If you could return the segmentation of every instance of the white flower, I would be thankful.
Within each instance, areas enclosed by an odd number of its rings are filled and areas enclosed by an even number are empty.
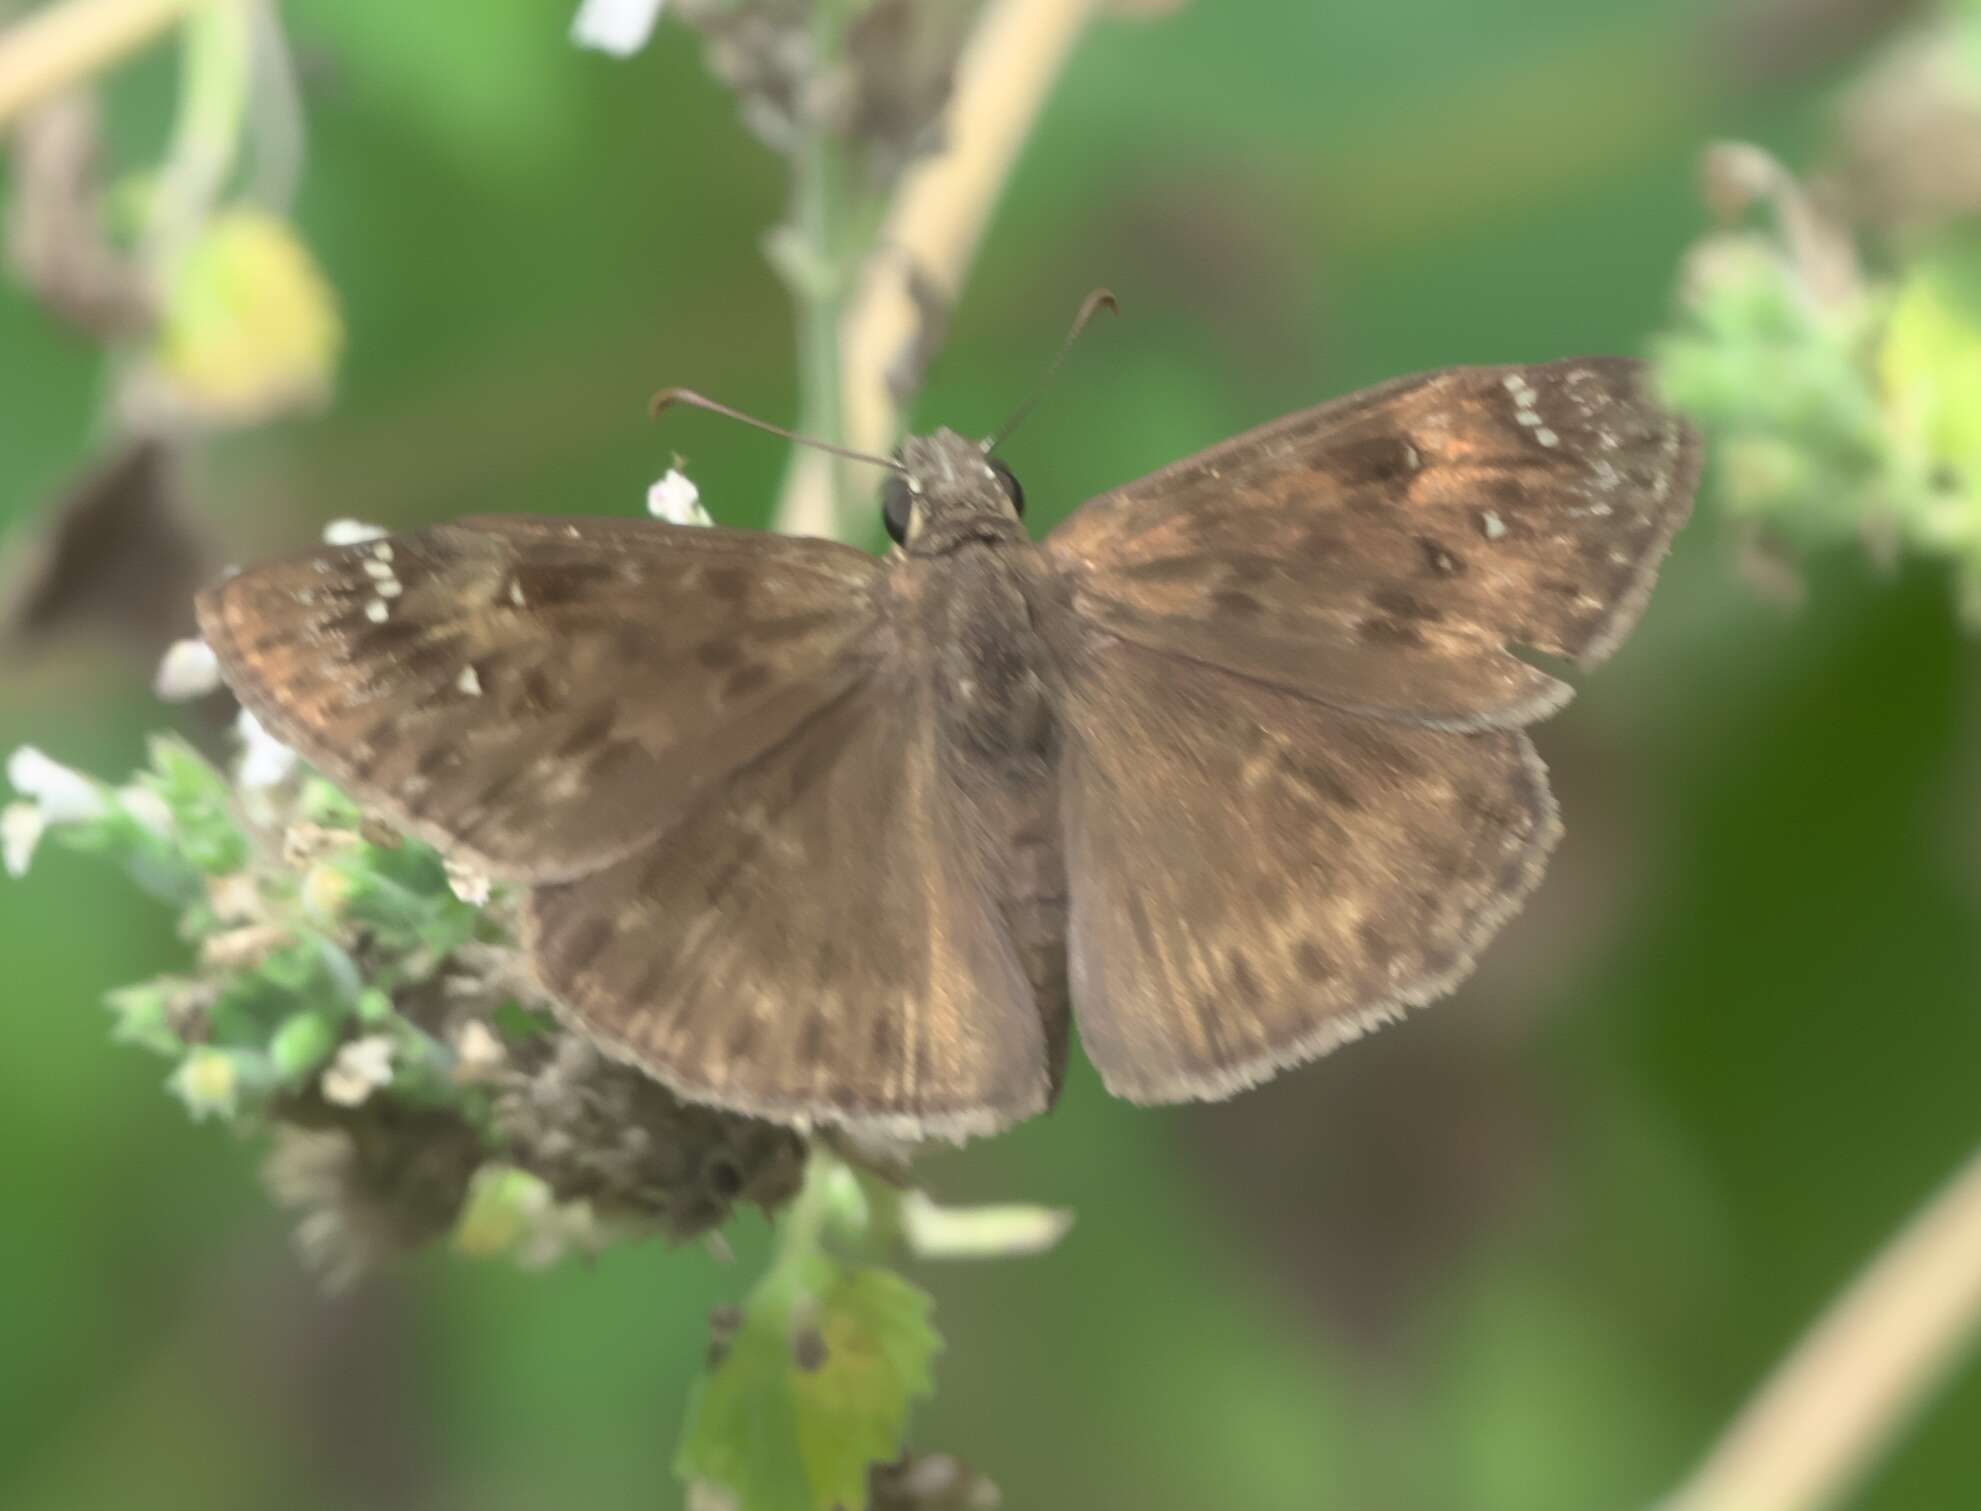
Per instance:
[[[161,660],[154,679],[154,694],[162,700],[169,702],[187,701],[205,696],[216,690],[220,684],[219,664],[213,650],[201,639],[191,638],[173,642]]]
[[[149,832],[160,838],[171,839],[175,829],[174,814],[165,799],[152,789],[133,785],[120,789],[117,795],[119,804],[128,815]]]
[[[5,772],[10,785],[21,795],[34,800],[44,824],[50,825],[83,821],[104,816],[108,806],[98,784],[82,774],[55,762],[33,746],[20,746],[10,755]]]
[[[388,533],[384,527],[351,519],[338,519],[330,522],[324,527],[323,538],[325,544],[337,546],[358,544],[379,539]]]
[[[455,1080],[462,1085],[488,1082],[505,1065],[507,1054],[501,1039],[487,1024],[478,1019],[469,1019],[455,1034],[456,1061],[453,1072]]]
[[[322,1073],[319,1084],[325,1098],[336,1105],[357,1106],[366,1101],[373,1091],[390,1084],[392,1077],[391,1063],[394,1047],[391,1038],[382,1034],[373,1034],[347,1043],[341,1048],[332,1064]]]
[[[445,874],[450,889],[459,900],[471,906],[484,906],[491,896],[491,878],[456,860],[448,859],[445,863]]]
[[[26,874],[34,852],[46,826],[40,810],[29,802],[14,802],[0,809],[0,858],[8,875],[18,878]]]
[[[670,468],[663,478],[650,487],[647,497],[647,510],[653,517],[678,525],[709,525],[713,522],[699,501],[699,490],[693,482],[677,469]]]
[[[571,27],[571,38],[576,45],[606,52],[619,57],[630,56],[644,46],[660,16],[665,0],[583,0]]]
[[[239,1071],[232,1057],[222,1051],[200,1048],[191,1051],[167,1080],[168,1088],[181,1099],[195,1120],[202,1120],[211,1113],[230,1118],[236,1110],[240,1087]]]
[[[237,718],[236,731],[245,746],[237,778],[243,787],[256,788],[274,786],[286,778],[293,769],[298,759],[294,751],[270,735],[251,712],[244,707]]]

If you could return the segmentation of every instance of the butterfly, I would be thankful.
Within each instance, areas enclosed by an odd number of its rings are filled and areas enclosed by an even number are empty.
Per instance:
[[[988,444],[945,429],[903,442],[881,494],[887,556],[824,540],[632,519],[476,518],[250,567],[201,595],[197,614],[229,684],[265,726],[388,821],[523,894],[524,945],[546,992],[585,1035],[689,1099],[789,1124],[962,1140],[1042,1112],[1058,1094],[1072,1022],[1107,1088],[1139,1104],[1227,1097],[1451,990],[1539,879],[1560,823],[1527,726],[1561,708],[1572,689],[1517,649],[1592,666],[1636,622],[1698,481],[1698,440],[1656,401],[1642,363],[1593,358],[1522,366],[1456,368],[1399,380],[1289,416],[1089,501],[1037,543],[1026,532],[1024,490]]]

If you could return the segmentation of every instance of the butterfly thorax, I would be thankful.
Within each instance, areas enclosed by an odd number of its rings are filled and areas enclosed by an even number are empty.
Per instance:
[[[1045,754],[1051,735],[1051,702],[1044,678],[1049,659],[1031,604],[1038,587],[1037,547],[1029,543],[973,542],[931,559],[908,555],[895,559],[891,585],[900,603],[902,631],[926,650],[925,668],[939,721],[952,737],[983,755],[1030,764]]]

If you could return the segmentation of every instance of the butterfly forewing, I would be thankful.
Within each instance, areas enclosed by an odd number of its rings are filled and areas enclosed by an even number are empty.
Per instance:
[[[1592,664],[1611,649],[1636,619],[1673,534],[1689,512],[1698,465],[1696,438],[1654,402],[1643,363],[1586,358],[1529,367],[1463,368],[1400,381],[1279,421],[1086,504],[1047,540],[1067,569],[1078,606],[1092,624],[1148,648],[1197,659],[1351,710],[1464,728],[1525,723],[1561,704],[1568,687],[1509,652],[1519,646]]]
[[[633,851],[664,831],[709,783],[764,751],[853,682],[872,629],[879,564],[863,553],[826,542],[638,521],[482,519],[302,555],[239,573],[199,598],[200,623],[231,685],[270,730],[385,816],[499,878],[540,881],[585,873]]]

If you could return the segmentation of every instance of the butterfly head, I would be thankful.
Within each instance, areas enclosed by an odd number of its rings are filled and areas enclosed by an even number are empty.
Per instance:
[[[1003,462],[987,453],[985,445],[941,428],[928,436],[908,437],[897,454],[901,469],[887,478],[881,498],[884,523],[891,538],[911,555],[941,555],[971,540],[1004,541],[1023,538],[1024,493],[1016,478]]]

